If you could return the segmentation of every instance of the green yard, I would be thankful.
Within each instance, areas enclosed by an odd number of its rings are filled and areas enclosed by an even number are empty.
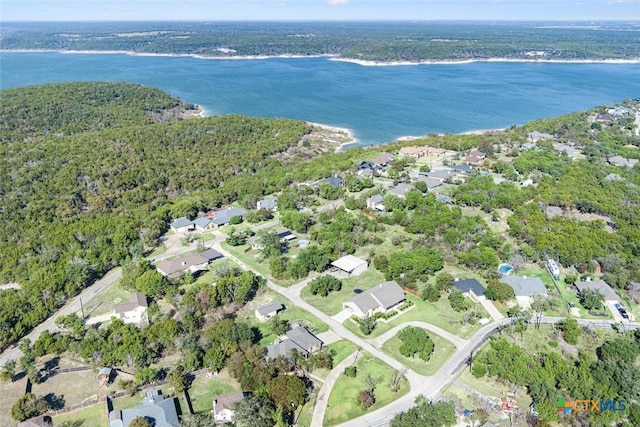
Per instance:
[[[319,295],[312,295],[309,286],[302,289],[301,296],[304,300],[323,312],[332,316],[338,313],[342,310],[342,303],[348,299],[356,295],[354,289],[367,290],[385,281],[384,276],[374,268],[370,268],[360,275],[352,277],[342,280],[342,290],[335,292],[331,292],[326,298]]]
[[[81,427],[106,427],[109,425],[107,415],[107,408],[106,403],[100,403],[70,413],[58,415],[53,417],[54,426],[66,421],[77,421]],[[144,398],[144,392],[140,392],[133,396],[119,398],[114,400],[114,409],[125,409],[140,405]]]
[[[229,376],[225,369],[219,373],[210,377],[206,374],[198,375],[189,390],[189,394],[194,412],[198,413],[202,412],[209,413],[212,409],[212,399],[217,396],[236,391],[240,391],[240,386],[236,380]],[[186,406],[182,412],[187,412]]]
[[[306,326],[309,330],[315,334],[318,334],[329,330],[329,326],[305,310],[287,303],[287,301],[281,301],[285,304],[286,309],[278,314],[279,318],[288,320],[291,324],[296,322]],[[272,344],[277,337],[270,329],[269,322],[259,322],[252,313],[251,317],[247,316],[245,320],[259,328],[262,335],[260,345],[264,346]]]
[[[389,330],[397,325],[410,321],[421,321],[432,324],[463,338],[467,338],[481,327],[477,322],[475,325],[466,324],[462,324],[463,314],[454,311],[451,307],[446,297],[442,297],[438,302],[432,303],[421,299],[410,294],[406,294],[406,299],[414,303],[415,307],[410,309],[395,317],[387,323],[379,321],[374,331],[367,337],[364,336],[360,330],[359,326],[354,320],[350,319],[344,322],[344,326],[361,337],[365,338],[374,338]],[[482,317],[490,317],[480,304],[476,304],[478,312]]]
[[[132,293],[131,291],[125,289],[120,286],[120,281],[118,280],[99,293],[87,303],[84,304],[85,317],[93,317],[105,314],[114,311],[115,304],[127,303]]]
[[[357,378],[350,378],[344,375],[340,375],[333,388],[330,395],[324,421],[328,426],[339,424],[360,416],[386,405],[397,399],[409,391],[409,385],[406,380],[402,380],[399,391],[395,393],[391,391],[389,384],[393,369],[368,353],[361,353],[357,362]],[[382,379],[376,387],[374,392],[376,401],[374,405],[367,410],[358,405],[357,398],[360,391],[364,390],[362,379],[366,375]]]
[[[333,366],[335,367],[343,361],[353,353],[357,348],[354,344],[349,341],[345,340],[341,340],[323,347],[326,350],[330,352],[336,352],[333,356]],[[316,369],[313,371],[313,375],[322,379],[325,379],[329,372],[329,369]]]
[[[422,375],[433,375],[451,356],[455,351],[454,345],[447,340],[429,331],[429,335],[434,343],[434,351],[427,362],[417,357],[405,357],[400,353],[399,348],[402,342],[399,338],[395,337],[384,343],[383,348],[384,351],[409,368]]]

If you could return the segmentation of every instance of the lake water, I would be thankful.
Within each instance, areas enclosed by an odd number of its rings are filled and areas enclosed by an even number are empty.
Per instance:
[[[201,105],[208,114],[236,113],[254,116],[297,118],[351,129],[361,144],[382,143],[407,135],[423,135],[429,133],[456,133],[473,130],[499,128],[621,101],[626,98],[640,97],[640,64],[590,64],[477,62],[462,64],[372,67],[320,58],[276,58],[260,60],[218,60],[183,57],[134,56],[123,54],[65,54],[50,52],[2,52],[0,56],[0,88],[6,88],[50,82],[79,81],[129,81],[157,87],[186,101]]]

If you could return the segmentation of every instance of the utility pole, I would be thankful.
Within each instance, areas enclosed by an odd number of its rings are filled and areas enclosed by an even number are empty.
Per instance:
[[[81,297],[79,297],[80,304],[81,308],[82,318],[84,321],[85,316],[83,304]]]

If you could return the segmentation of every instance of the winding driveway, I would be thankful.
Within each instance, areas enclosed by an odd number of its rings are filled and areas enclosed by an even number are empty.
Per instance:
[[[343,373],[345,369],[353,363],[359,352],[355,351],[329,372],[317,396],[312,418],[311,427],[322,427],[329,397],[332,389],[339,376]]]

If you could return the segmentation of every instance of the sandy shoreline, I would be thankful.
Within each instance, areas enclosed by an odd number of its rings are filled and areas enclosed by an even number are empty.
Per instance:
[[[149,53],[121,50],[67,50],[45,49],[0,49],[0,52],[15,53],[38,53],[55,52],[63,54],[121,54],[133,56],[154,57],[188,57],[200,59],[221,60],[250,60],[283,59],[326,58],[332,61],[352,63],[363,66],[404,66],[427,65],[458,65],[482,62],[529,63],[600,64],[640,64],[640,58],[628,59],[586,59],[582,60],[542,59],[491,58],[483,59],[449,60],[394,61],[379,61],[363,60],[352,58],[345,58],[330,54],[312,55],[285,54],[281,55],[242,55],[222,56],[194,54],[166,53]]]
[[[323,129],[327,130],[346,134],[349,139],[349,141],[343,143],[338,146],[335,151],[337,152],[341,152],[349,146],[354,144],[358,142],[357,138],[354,135],[352,130],[348,128],[333,126],[320,123],[306,121],[307,124]]]

